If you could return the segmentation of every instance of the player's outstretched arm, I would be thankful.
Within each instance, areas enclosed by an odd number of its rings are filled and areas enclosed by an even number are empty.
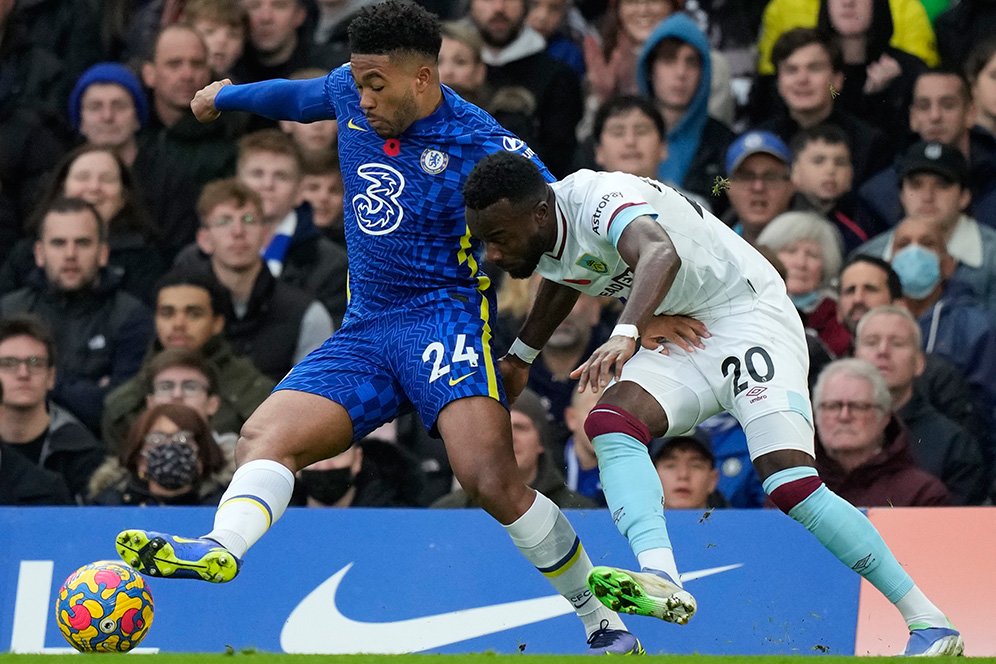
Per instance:
[[[327,119],[335,119],[334,113],[327,102],[324,91],[325,77],[303,80],[289,80],[277,79],[242,85],[233,85],[229,79],[214,82],[197,92],[191,103],[191,108],[196,118],[202,122],[210,122],[217,119],[223,111],[241,111],[254,113],[275,120],[290,120],[300,122],[310,122]]]
[[[670,289],[682,263],[668,234],[656,221],[645,215],[636,218],[625,227],[616,245],[617,251],[633,272],[633,285],[628,299],[611,337],[572,373],[571,377],[579,380],[578,391],[584,391],[589,385],[594,392],[605,388],[613,377],[620,379],[623,365],[636,353],[639,335]]]
[[[507,396],[510,402],[514,402],[525,387],[528,379],[530,365],[535,356],[529,349],[537,351],[544,346],[555,329],[568,315],[579,297],[580,293],[572,288],[544,279],[539,286],[535,300],[512,348],[499,362],[499,370],[502,376]],[[521,353],[528,356],[524,357],[516,353]]]

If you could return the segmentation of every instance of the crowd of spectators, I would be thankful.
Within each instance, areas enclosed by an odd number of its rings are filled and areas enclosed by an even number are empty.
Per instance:
[[[719,217],[777,268],[808,332],[817,465],[828,486],[857,505],[990,505],[996,495],[996,2],[970,0],[419,0],[444,20],[439,78],[525,140],[559,178],[579,168],[621,171],[666,182]],[[334,333],[346,314],[348,264],[344,236],[344,197],[334,120],[303,124],[228,113],[210,125],[196,122],[189,101],[209,81],[317,78],[348,61],[349,18],[374,0],[0,0],[0,504],[194,505],[215,503],[233,474],[235,445],[241,425],[292,365]],[[512,408],[513,447],[524,480],[565,507],[604,506],[594,451],[582,425],[598,395],[577,393],[570,372],[607,338],[619,304],[582,295],[531,369],[529,388]],[[470,506],[453,480],[442,448],[410,413],[378,430],[343,454],[300,471],[294,504],[311,506]],[[766,503],[737,420],[720,413],[684,435],[654,441],[649,450],[671,508],[762,507]],[[495,347],[503,353],[527,313],[536,282],[499,279]]]

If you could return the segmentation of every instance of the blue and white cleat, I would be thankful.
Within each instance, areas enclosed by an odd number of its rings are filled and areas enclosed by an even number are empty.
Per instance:
[[[697,608],[695,598],[680,586],[665,572],[643,568],[640,573],[612,567],[596,566],[589,572],[587,583],[593,594],[608,608],[617,612],[658,618],[665,621],[683,625],[691,619]]]
[[[242,561],[215,541],[204,538],[189,539],[162,533],[140,530],[125,530],[118,534],[115,545],[118,554],[122,560],[135,569],[152,577],[198,579],[215,583],[230,582],[238,573]]]
[[[608,621],[603,620],[600,628],[591,634],[588,639],[589,649],[588,654],[595,655],[644,655],[645,651],[639,640],[631,633],[625,630],[608,628]]]
[[[932,657],[937,656],[961,656],[964,652],[964,642],[959,631],[952,628],[942,627],[927,627],[917,628],[913,627],[910,632],[910,637],[904,652],[904,656]]]

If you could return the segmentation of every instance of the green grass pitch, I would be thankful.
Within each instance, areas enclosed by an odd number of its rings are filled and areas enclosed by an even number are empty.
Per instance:
[[[149,655],[156,664],[208,664],[229,662],[241,664],[501,664],[515,662],[519,664],[577,664],[583,660],[584,655],[502,655],[489,653],[448,655],[295,655],[252,652],[248,653],[216,654],[163,654]],[[719,656],[697,655],[653,655],[636,660],[650,664],[796,664],[807,660],[824,664],[869,664],[889,662],[896,663],[895,658],[864,658],[825,655],[803,656]],[[58,658],[76,657],[76,655],[22,655],[0,654],[0,664],[51,664]],[[996,658],[971,658],[971,664],[996,664]],[[936,658],[929,661],[966,662],[964,658]],[[96,655],[103,662],[116,655]]]

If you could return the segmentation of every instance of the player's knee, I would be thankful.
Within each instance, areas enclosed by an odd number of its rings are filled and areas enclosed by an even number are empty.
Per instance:
[[[611,433],[621,433],[632,437],[646,445],[650,444],[651,436],[648,426],[631,413],[616,405],[606,405],[598,404],[589,414],[584,423],[584,430],[589,439],[593,441],[598,436]]]
[[[772,502],[784,513],[789,514],[791,510],[804,501],[824,484],[818,475],[811,475],[783,483],[769,490],[769,496]]]

